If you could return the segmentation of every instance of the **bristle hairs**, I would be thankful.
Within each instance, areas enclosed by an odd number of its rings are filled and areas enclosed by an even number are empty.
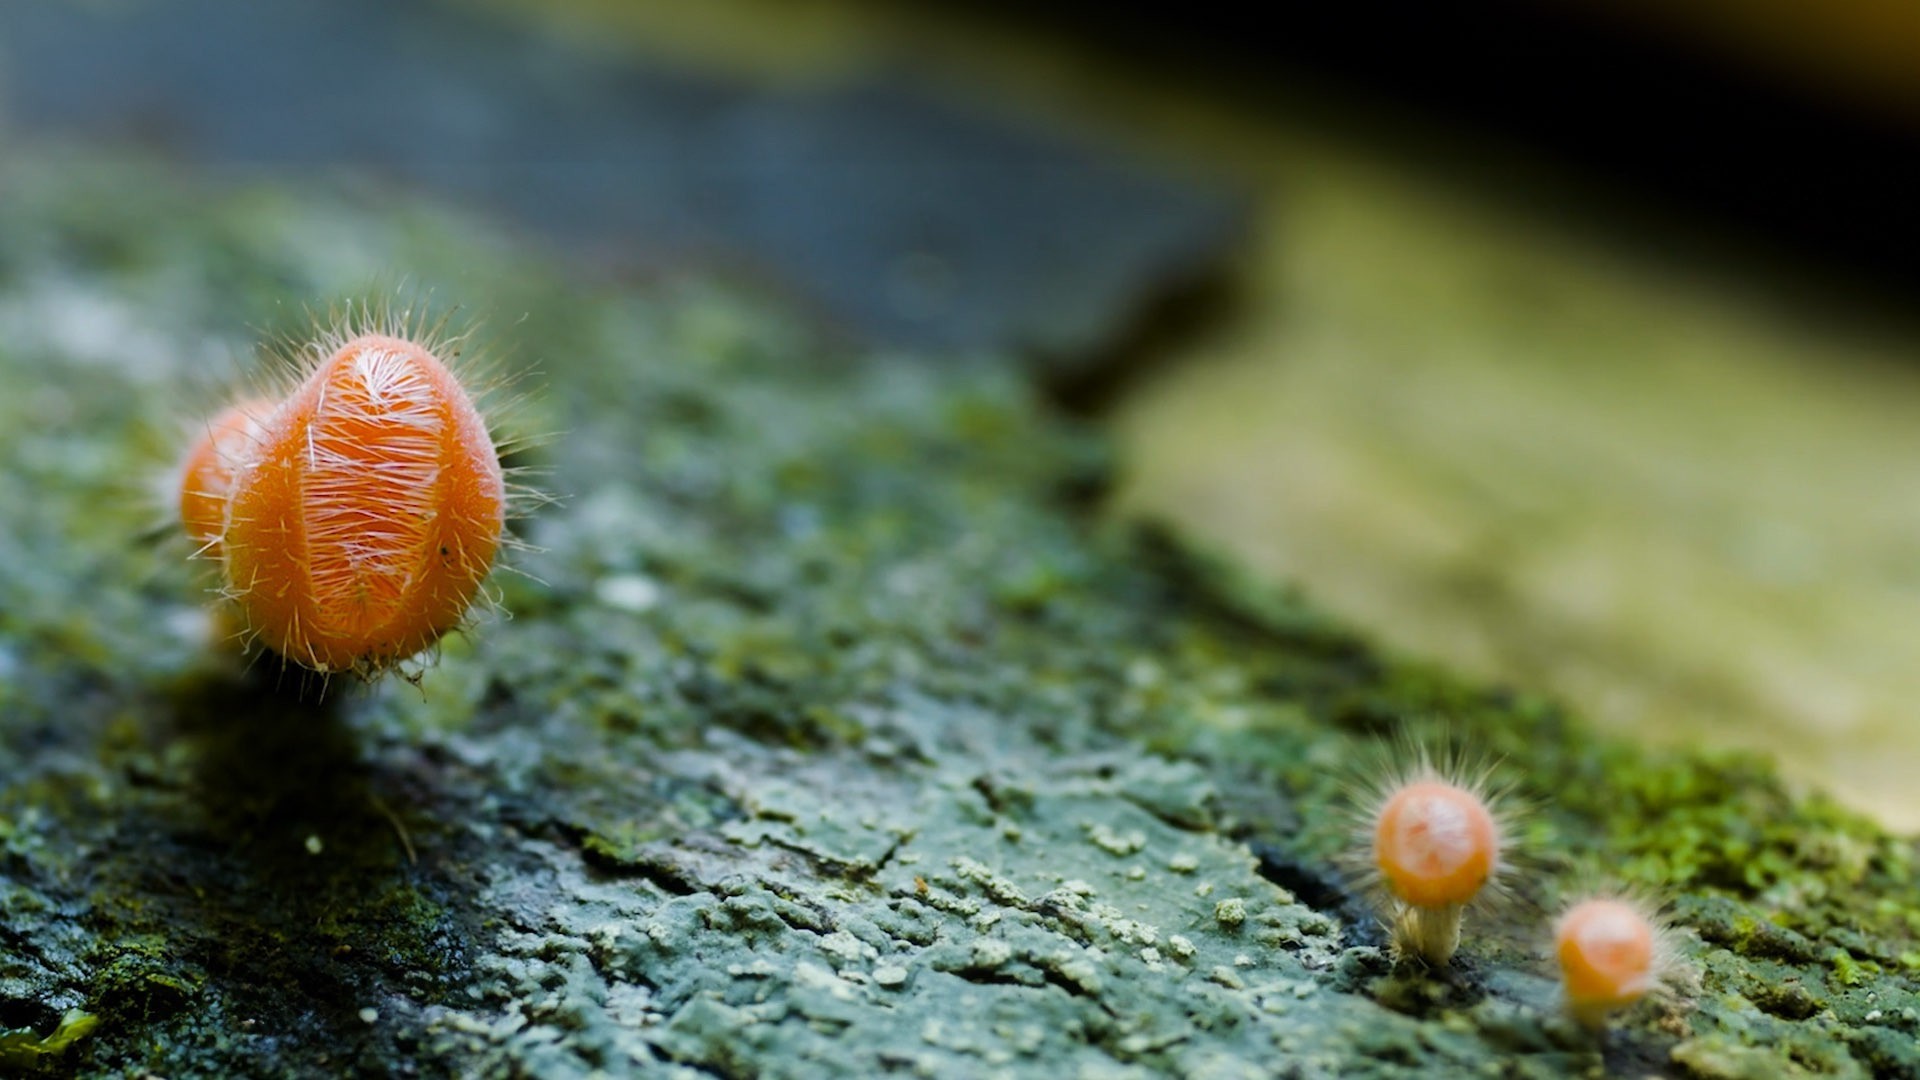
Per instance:
[[[1499,773],[1495,759],[1461,749],[1445,732],[1428,741],[1402,729],[1392,740],[1380,743],[1347,781],[1351,836],[1342,867],[1355,888],[1369,898],[1391,938],[1395,959],[1437,966],[1448,963],[1458,945],[1462,918],[1469,912],[1494,913],[1507,907],[1513,899],[1509,881],[1515,865],[1517,824],[1524,811],[1511,785]],[[1456,791],[1481,809],[1494,841],[1484,879],[1466,900],[1429,906],[1409,902],[1397,893],[1375,847],[1384,812],[1404,791],[1434,784]]]
[[[532,367],[515,367],[513,359],[495,338],[491,321],[456,305],[437,305],[433,290],[405,282],[378,281],[322,308],[306,307],[298,328],[261,332],[259,362],[247,380],[254,394],[280,401],[292,394],[325,360],[358,336],[377,334],[411,341],[439,359],[460,383],[485,422],[506,479],[506,527],[501,544],[509,553],[533,550],[514,526],[556,498],[539,483],[544,471],[511,459],[552,443],[555,432],[528,430],[526,423],[539,371]],[[510,558],[496,569],[516,572]],[[497,608],[497,596],[487,593],[488,608]]]
[[[526,433],[518,424],[529,398],[522,385],[535,373],[529,369],[510,370],[505,354],[494,341],[486,321],[457,306],[437,306],[433,291],[406,283],[378,283],[322,309],[307,307],[300,327],[262,334],[261,361],[254,392],[278,400],[286,398],[324,361],[356,337],[375,334],[408,340],[437,357],[460,382],[477,410],[485,417],[498,454],[503,458],[548,442],[551,435]],[[524,498],[536,504],[545,500],[537,490],[527,489]],[[510,508],[516,493],[510,488]]]
[[[407,283],[380,280],[324,307],[303,307],[294,327],[257,331],[256,361],[243,368],[236,360],[225,372],[203,379],[193,394],[195,415],[183,435],[189,439],[205,434],[212,419],[223,410],[247,400],[263,400],[276,405],[291,395],[326,359],[356,337],[372,333],[409,340],[434,355],[457,378],[482,417],[507,474],[508,548],[524,550],[525,545],[516,539],[511,524],[552,501],[552,496],[532,481],[540,472],[520,464],[506,464],[509,458],[552,442],[554,433],[527,431],[524,421],[532,395],[525,386],[539,374],[532,368],[514,368],[506,351],[495,343],[489,321],[455,305],[438,306],[433,290]]]

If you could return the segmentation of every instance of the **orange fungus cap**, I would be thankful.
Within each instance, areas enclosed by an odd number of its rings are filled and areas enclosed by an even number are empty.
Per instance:
[[[1645,996],[1653,981],[1656,964],[1655,931],[1646,917],[1632,905],[1621,900],[1597,899],[1579,903],[1562,916],[1555,928],[1555,952],[1562,971],[1568,1001],[1576,1007],[1609,1009],[1627,1006]]]
[[[322,362],[274,415],[254,460],[233,485],[225,539],[227,581],[255,633],[282,656],[322,671],[384,667],[426,649],[461,622],[490,569],[504,529],[505,493],[501,466],[482,418],[456,377],[427,349],[400,337],[366,333],[348,341]]]
[[[1428,779],[1411,782],[1394,791],[1381,806],[1374,824],[1375,863],[1389,890],[1402,902],[1418,907],[1439,907],[1470,902],[1493,873],[1498,861],[1500,840],[1496,823],[1483,801],[1473,793],[1441,781]]]

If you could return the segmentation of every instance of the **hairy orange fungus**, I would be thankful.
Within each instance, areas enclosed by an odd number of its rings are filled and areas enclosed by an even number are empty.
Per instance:
[[[259,443],[265,422],[276,406],[265,398],[251,398],[229,406],[208,423],[204,432],[191,446],[182,464],[178,510],[183,527],[204,554],[219,558],[229,496],[237,473],[251,459]]]
[[[227,586],[255,636],[282,656],[319,671],[377,671],[428,648],[460,623],[489,571],[502,537],[507,502],[501,466],[484,421],[458,380],[429,350],[401,337],[369,332],[346,340],[317,366],[266,423],[249,463],[236,474],[226,510],[223,543]]]
[[[1365,787],[1365,804],[1356,807],[1357,850],[1349,863],[1372,888],[1388,924],[1396,955],[1435,965],[1446,964],[1457,951],[1465,909],[1500,891],[1498,880],[1506,869],[1505,842],[1510,831],[1500,789],[1489,786],[1490,770],[1453,759],[1437,765],[1423,747],[1406,742]]]
[[[1639,905],[1622,899],[1596,898],[1573,905],[1554,925],[1554,950],[1561,969],[1567,1007],[1585,1025],[1598,1027],[1609,1014],[1632,1005],[1647,995],[1661,975],[1665,962],[1660,927]]]

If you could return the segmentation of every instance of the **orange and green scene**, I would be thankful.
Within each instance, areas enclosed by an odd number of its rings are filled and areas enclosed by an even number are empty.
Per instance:
[[[843,1078],[1433,1078],[1920,1079],[1920,46],[1920,10],[1889,0],[1800,5],[1704,0],[1373,0],[1302,6],[1005,0],[0,0],[0,1077]]]

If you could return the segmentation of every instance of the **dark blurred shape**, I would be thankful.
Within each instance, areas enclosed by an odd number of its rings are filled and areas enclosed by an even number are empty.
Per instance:
[[[1601,0],[1344,0],[1338,3],[1250,5],[1208,0],[1177,5],[1155,0],[1059,0],[1042,6],[995,0],[987,8],[1125,53],[1136,60],[1293,115],[1331,104],[1333,122],[1351,127],[1356,102],[1400,127],[1440,129],[1439,147],[1458,148],[1457,130],[1483,134],[1671,205],[1694,220],[1783,243],[1801,255],[1913,284],[1920,281],[1920,25],[1920,7],[1903,0],[1838,0],[1831,4],[1720,0],[1710,5],[1642,0],[1624,7]],[[1795,23],[1820,25],[1799,47],[1790,41]],[[1875,71],[1842,71],[1854,56]],[[1906,56],[1903,78],[1888,56]],[[1869,51],[1870,36],[1882,27],[1884,37]]]
[[[90,6],[12,2],[0,6],[0,96],[13,126],[31,133],[156,145],[189,162],[288,172],[347,167],[474,199],[547,232],[569,250],[648,270],[711,261],[759,275],[808,299],[859,334],[886,343],[952,350],[1018,348],[1058,360],[1108,348],[1144,301],[1205,273],[1238,234],[1241,209],[1233,197],[1193,177],[932,96],[901,75],[812,91],[780,90],[669,68],[450,4],[382,0],[183,0]]]
[[[1799,81],[1815,92],[1851,99],[1858,106],[1903,112],[1910,121],[1920,120],[1920,6],[1909,0],[1733,0],[1581,0],[1588,8],[1610,19],[1634,21],[1651,32],[1678,36],[1764,72]]]

